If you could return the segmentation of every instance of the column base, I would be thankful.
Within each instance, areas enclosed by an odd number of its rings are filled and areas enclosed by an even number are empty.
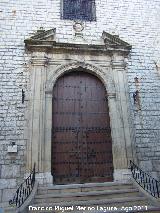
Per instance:
[[[45,172],[47,173],[40,173],[36,174],[36,179],[40,186],[41,185],[48,185],[53,184],[53,177],[50,172]]]
[[[131,171],[128,169],[118,169],[114,170],[114,182],[118,182],[127,183],[132,182],[130,181],[131,177]]]

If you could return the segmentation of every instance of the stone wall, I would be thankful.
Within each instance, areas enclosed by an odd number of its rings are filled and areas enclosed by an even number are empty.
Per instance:
[[[56,40],[63,42],[73,42],[74,38],[73,21],[65,20],[60,20],[60,4],[61,0],[40,0],[36,1],[26,0],[0,0],[0,25],[2,29],[0,39],[0,130],[0,189],[6,189],[0,194],[0,198],[4,201],[8,199],[7,195],[7,188],[15,188],[15,185],[20,182],[25,170],[27,137],[25,133],[28,123],[25,114],[27,111],[30,84],[29,79],[30,74],[29,57],[24,45],[24,40],[32,35],[41,27],[45,29],[56,28]],[[121,38],[132,45],[132,49],[128,63],[128,79],[130,95],[130,105],[135,128],[136,138],[136,150],[140,165],[143,169],[150,172],[154,175],[160,177],[160,109],[160,75],[157,64],[160,56],[160,27],[160,17],[159,13],[160,9],[160,4],[159,0],[122,0],[118,1],[110,0],[96,0],[96,12],[97,22],[84,22],[84,27],[83,36],[87,43],[97,44],[102,42],[101,36],[103,31],[116,34]],[[16,153],[8,153],[8,146],[14,143],[19,147]],[[134,105],[133,94],[137,89],[139,92],[139,97]],[[25,92],[25,102],[22,104],[22,88]]]

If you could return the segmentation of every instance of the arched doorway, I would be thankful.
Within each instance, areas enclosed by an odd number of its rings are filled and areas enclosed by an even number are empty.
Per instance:
[[[109,181],[113,181],[113,170],[112,149],[112,145],[109,114],[108,102],[104,85],[102,83],[97,77],[89,73],[81,71],[72,71],[60,77],[57,81],[53,89],[52,114],[52,138],[51,171],[54,179],[54,183],[60,184],[69,183],[100,182]]]

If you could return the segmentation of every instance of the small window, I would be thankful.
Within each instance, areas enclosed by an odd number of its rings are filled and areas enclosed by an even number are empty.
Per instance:
[[[63,10],[62,8],[63,13],[62,17],[63,19],[76,20],[93,21],[97,20],[96,19],[95,1],[96,0],[63,0]]]

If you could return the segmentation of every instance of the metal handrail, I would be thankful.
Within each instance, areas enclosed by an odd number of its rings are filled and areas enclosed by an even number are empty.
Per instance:
[[[138,184],[146,191],[151,195],[156,198],[159,198],[160,196],[160,182],[158,181],[150,175],[143,171],[135,164],[130,160],[130,167],[132,174],[133,177]]]
[[[11,205],[15,205],[18,208],[22,206],[22,205],[29,196],[31,193],[33,189],[35,182],[35,162],[34,165],[32,172],[30,174],[25,180],[19,187],[16,191],[15,195],[14,195],[13,199],[9,200],[9,204]]]

